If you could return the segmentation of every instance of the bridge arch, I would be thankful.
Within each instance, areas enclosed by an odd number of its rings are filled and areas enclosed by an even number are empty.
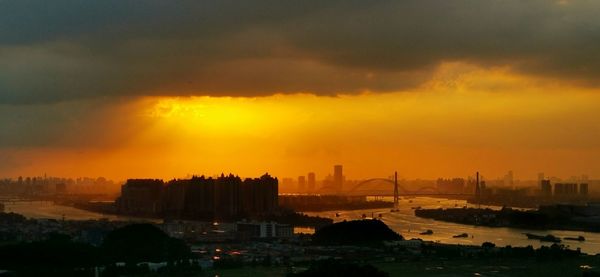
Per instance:
[[[402,194],[406,194],[411,195],[409,194],[430,193],[439,193],[438,189],[434,187],[422,187],[415,190],[409,190],[404,187],[400,185],[398,185],[398,189]],[[391,184],[393,187],[395,184],[394,180],[383,178],[373,178],[365,180],[364,180],[355,185],[349,190],[347,191],[351,193],[355,191],[359,188],[369,184],[373,182],[385,182]]]
[[[364,180],[355,185],[349,190],[347,191],[350,192],[350,193],[355,191],[359,188],[371,183],[380,181],[390,183],[393,187],[395,184],[394,180],[383,178],[372,178],[370,179]],[[408,192],[405,188],[399,185],[398,188],[401,191],[405,193]]]

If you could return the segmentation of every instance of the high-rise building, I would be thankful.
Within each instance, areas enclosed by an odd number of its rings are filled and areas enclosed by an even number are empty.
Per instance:
[[[121,187],[121,195],[117,201],[117,206],[120,211],[132,213],[147,214],[155,213],[161,211],[161,195],[164,187],[164,183],[162,180],[154,179],[130,179]]]
[[[258,178],[248,178],[242,181],[240,177],[231,174],[227,176],[223,175],[217,178],[200,176],[189,179],[176,179],[165,184],[162,180],[142,179],[131,179],[123,186],[121,195],[116,202],[119,212],[125,214],[158,214],[178,218],[190,218],[208,220],[212,219],[216,220],[258,216],[273,213],[278,207],[278,180],[266,174]]]
[[[539,172],[541,173],[538,173],[538,178],[537,176],[538,184],[542,185],[541,184],[541,183],[545,178],[545,174],[543,172]]]
[[[556,183],[555,186],[554,191],[554,195],[557,196],[567,196],[576,195],[578,192],[578,188],[576,183]]]
[[[540,182],[541,195],[545,197],[549,197],[552,196],[552,187],[550,181],[551,180],[546,180],[542,179]]]
[[[480,202],[481,198],[480,178],[479,172],[476,172],[476,176],[475,191],[475,196],[478,203]]]
[[[298,178],[297,187],[299,192],[305,192],[306,190],[306,177],[304,176],[299,176]]]
[[[281,187],[283,191],[289,192],[293,190],[294,189],[294,185],[295,183],[293,178],[285,177],[281,180]]]
[[[465,184],[465,180],[462,178],[456,178],[450,179],[438,178],[436,182],[436,185],[439,191],[443,193],[462,193],[464,189]]]
[[[309,192],[310,191],[314,191],[316,186],[316,177],[314,172],[309,172],[308,175],[308,180],[307,184]]]
[[[587,196],[589,192],[588,189],[588,183],[580,183],[579,186],[579,191],[580,195],[585,196]]]
[[[333,185],[336,191],[340,192],[341,190],[342,192],[343,184],[343,166],[341,165],[334,165]]]
[[[512,170],[509,170],[507,174],[504,177],[504,186],[511,187],[511,189],[514,185],[514,175]]]
[[[554,186],[554,196],[559,196],[565,194],[565,190],[564,187],[565,187],[563,183],[555,183]]]

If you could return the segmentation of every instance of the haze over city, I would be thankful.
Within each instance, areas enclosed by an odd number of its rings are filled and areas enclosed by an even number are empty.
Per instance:
[[[228,0],[168,1],[94,0],[84,1],[0,0],[0,276],[369,276],[600,276],[600,0],[490,0],[324,1]]]
[[[600,98],[596,77],[598,72],[597,3],[588,1],[496,1],[492,3],[463,1],[440,3],[430,1],[366,3],[362,2],[342,3],[267,2],[242,4],[230,2],[165,5],[152,0],[144,5],[143,11],[117,1],[86,3],[59,2],[49,4],[2,2],[0,25],[4,26],[0,43],[0,124],[1,176],[38,175],[46,173],[58,176],[104,176],[114,179],[138,177],[172,178],[194,173],[215,174],[228,171],[251,177],[268,171],[277,176],[294,176],[299,172],[315,171],[320,175],[326,174],[331,164],[344,163],[353,179],[387,175],[395,169],[406,178],[431,178],[471,174],[475,168],[492,176],[500,176],[510,168],[533,179],[540,170],[561,177],[583,174],[600,176],[600,149]]]

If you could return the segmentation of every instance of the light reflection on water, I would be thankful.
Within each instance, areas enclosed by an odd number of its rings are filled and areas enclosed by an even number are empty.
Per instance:
[[[124,220],[145,221],[158,222],[162,220],[156,220],[132,217],[104,214],[88,211],[66,206],[54,205],[53,202],[47,201],[34,201],[30,202],[5,202],[5,212],[12,212],[17,213],[29,218],[48,219],[61,219],[64,217],[65,220],[84,220],[93,219]]]
[[[451,244],[458,244],[479,245],[487,241],[492,242],[499,246],[524,246],[531,245],[536,248],[542,245],[550,245],[552,244],[529,239],[522,233],[551,234],[561,238],[583,236],[587,238],[585,242],[563,240],[563,244],[572,249],[580,248],[584,252],[592,254],[600,252],[600,233],[573,231],[562,231],[556,230],[546,231],[510,228],[503,227],[499,228],[465,225],[415,217],[413,207],[430,208],[450,208],[467,206],[466,201],[421,197],[400,199],[400,211],[391,213],[389,209],[377,209],[346,211],[310,212],[305,214],[332,218],[336,221],[360,219],[364,215],[377,217],[382,213],[382,220],[395,231],[399,233],[407,239],[414,238]],[[462,233],[470,234],[468,238],[453,238],[453,236]],[[429,229],[433,231],[433,235],[419,235]],[[489,208],[501,209],[497,206]],[[336,218],[336,212],[340,214]]]
[[[452,200],[422,197],[401,199],[399,212],[392,212],[388,209],[375,209],[348,211],[309,212],[305,214],[332,218],[336,221],[360,219],[364,213],[368,217],[382,215],[382,219],[388,226],[408,239],[413,238],[421,238],[425,240],[454,244],[462,244],[479,245],[487,241],[492,242],[499,246],[511,245],[516,246],[524,246],[531,245],[537,248],[543,245],[551,245],[551,243],[542,243],[536,240],[530,240],[522,233],[551,234],[561,238],[582,236],[586,237],[586,242],[570,241],[563,241],[564,245],[573,249],[580,248],[584,252],[592,254],[600,252],[600,233],[596,233],[573,231],[545,231],[509,228],[497,228],[465,225],[432,220],[414,216],[414,207],[431,208],[444,208],[461,207],[467,205],[465,200]],[[5,202],[6,212],[15,212],[31,218],[47,218],[62,219],[63,215],[68,220],[104,219],[115,220],[149,220],[132,217],[126,217],[102,214],[78,209],[70,207],[54,205],[50,202],[37,202]],[[311,233],[312,229],[306,228],[300,229],[296,228],[294,233]],[[463,233],[469,234],[468,238],[453,238],[452,236]],[[422,235],[418,234],[428,229],[434,230],[432,235]],[[336,212],[340,214],[336,218]],[[501,207],[491,207],[497,209]]]

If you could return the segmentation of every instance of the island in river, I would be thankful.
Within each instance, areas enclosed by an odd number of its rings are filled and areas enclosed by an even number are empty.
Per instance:
[[[572,230],[581,231],[600,232],[600,205],[559,205],[542,206],[536,210],[519,210],[508,208],[504,208],[500,210],[495,210],[487,208],[465,208],[415,209],[415,216],[443,221],[465,224],[493,227],[505,227],[548,230]]]

